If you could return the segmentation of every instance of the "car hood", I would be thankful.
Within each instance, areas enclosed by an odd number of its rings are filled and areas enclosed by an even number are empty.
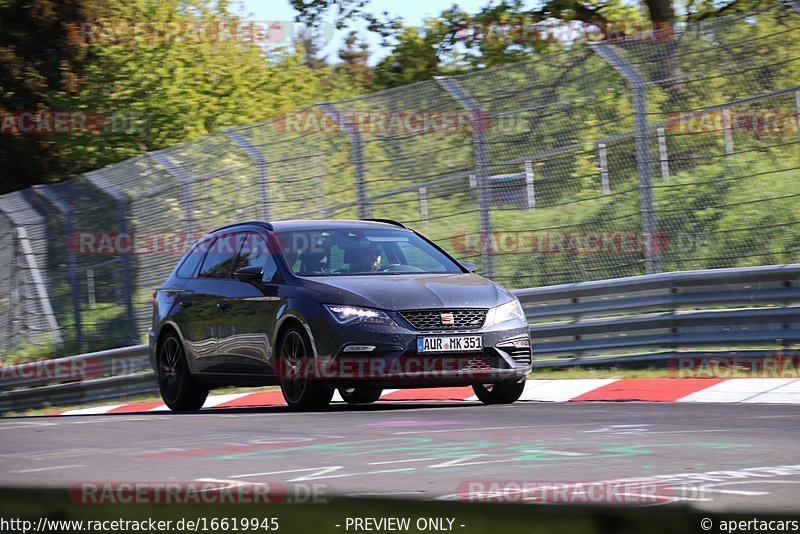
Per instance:
[[[383,275],[342,276],[308,279],[305,285],[326,295],[332,304],[345,304],[393,310],[439,308],[490,308],[511,300],[513,296],[508,291],[487,279],[475,274],[456,274],[404,275],[399,274]]]

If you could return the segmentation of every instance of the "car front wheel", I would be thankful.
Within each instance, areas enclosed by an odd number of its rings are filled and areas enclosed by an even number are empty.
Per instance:
[[[526,380],[517,383],[507,382],[484,384],[473,384],[473,391],[480,401],[485,404],[509,404],[518,400],[525,388]]]
[[[198,410],[203,406],[209,391],[207,386],[196,381],[190,372],[182,344],[176,334],[170,332],[159,345],[157,354],[158,370],[158,380],[159,388],[163,401],[172,411],[181,412]]]
[[[278,353],[279,357],[280,381],[283,396],[290,409],[301,411],[308,411],[321,410],[329,406],[333,393],[333,389],[328,387],[320,381],[319,377],[315,376],[314,361],[311,345],[305,332],[300,326],[291,326],[281,335]]]

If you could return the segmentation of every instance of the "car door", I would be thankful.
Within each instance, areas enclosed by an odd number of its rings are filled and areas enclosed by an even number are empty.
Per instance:
[[[197,273],[184,287],[184,291],[178,300],[178,306],[183,309],[176,320],[182,330],[187,354],[194,360],[196,369],[202,372],[213,372],[220,361],[218,346],[225,304],[224,292],[238,249],[237,236],[232,234],[217,237],[209,246]]]
[[[283,298],[280,293],[280,282],[277,264],[266,236],[250,231],[245,236],[237,258],[234,271],[250,267],[259,267],[263,269],[263,275],[259,278],[251,280],[240,280],[234,277],[227,282],[224,290],[228,304],[222,319],[224,323],[222,331],[226,335],[219,337],[219,354],[233,365],[227,367],[225,371],[240,374],[248,374],[269,375],[273,374],[269,362],[272,349],[270,339]]]

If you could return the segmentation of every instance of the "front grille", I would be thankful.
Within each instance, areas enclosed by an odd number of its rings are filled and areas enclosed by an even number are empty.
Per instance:
[[[487,310],[465,310],[421,310],[415,311],[409,310],[400,312],[403,318],[407,320],[416,330],[464,330],[477,329],[481,328],[485,320]],[[442,317],[443,314],[452,314],[453,324],[449,325],[443,324]]]
[[[480,356],[465,359],[461,362],[460,371],[490,371],[496,367],[493,364],[488,358]]]
[[[509,350],[507,349],[501,349],[506,350],[518,366],[526,366],[531,364],[531,352],[530,348],[514,348]]]
[[[497,349],[501,350],[509,355],[514,361],[517,367],[531,365],[532,361],[532,351],[530,346],[523,346],[531,343],[526,339],[504,342],[504,343],[497,345]]]

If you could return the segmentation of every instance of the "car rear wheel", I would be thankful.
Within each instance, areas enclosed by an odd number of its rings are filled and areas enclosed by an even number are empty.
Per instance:
[[[176,334],[172,333],[167,335],[159,345],[157,354],[158,366],[158,382],[161,395],[164,402],[172,411],[181,412],[198,410],[203,406],[209,391],[207,386],[196,381],[190,372],[182,344]]]
[[[344,401],[349,404],[370,404],[376,402],[380,397],[383,391],[381,388],[373,388],[361,386],[353,388],[339,388],[339,393]]]
[[[284,332],[280,340],[278,355],[279,359],[280,378],[282,394],[288,406],[293,410],[304,411],[322,410],[329,405],[333,394],[333,389],[326,386],[315,376],[314,359],[309,340],[304,330],[298,326],[292,326]]]
[[[524,389],[526,380],[517,383],[507,382],[484,384],[473,384],[473,391],[480,401],[485,404],[509,404],[517,401],[520,397]]]

